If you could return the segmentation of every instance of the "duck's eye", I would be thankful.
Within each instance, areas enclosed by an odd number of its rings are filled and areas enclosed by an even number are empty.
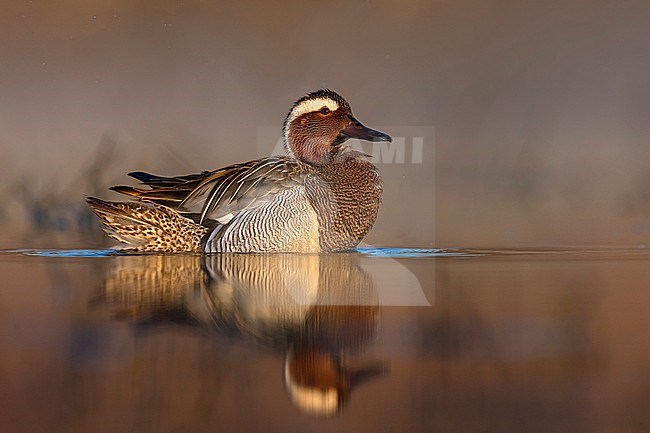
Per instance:
[[[330,109],[327,107],[325,106],[321,108],[320,111],[321,114],[326,115],[330,113]]]

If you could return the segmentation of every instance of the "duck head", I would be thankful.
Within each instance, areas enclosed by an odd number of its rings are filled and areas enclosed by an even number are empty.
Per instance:
[[[326,89],[322,89],[308,94],[296,101],[284,122],[283,131],[284,144],[289,155],[301,161],[314,165],[324,165],[339,151],[341,146],[346,140],[353,138],[369,141],[378,141],[389,142],[393,139],[387,134],[366,127],[355,118],[347,101],[336,92]]]

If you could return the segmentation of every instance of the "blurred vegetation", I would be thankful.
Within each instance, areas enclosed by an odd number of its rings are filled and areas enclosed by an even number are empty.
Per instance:
[[[99,239],[102,232],[94,215],[82,197],[90,195],[102,195],[111,182],[109,173],[120,159],[116,147],[116,140],[109,134],[104,134],[97,147],[80,170],[67,181],[52,178],[44,179],[31,173],[26,173],[18,180],[8,184],[4,192],[0,192],[0,222],[13,226],[15,210],[21,212],[24,231],[21,236],[32,239],[59,233],[74,233]]]

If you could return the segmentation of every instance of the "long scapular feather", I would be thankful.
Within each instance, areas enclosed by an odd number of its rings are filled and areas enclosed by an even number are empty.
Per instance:
[[[268,192],[279,191],[289,187],[303,174],[306,168],[285,157],[266,158],[233,165],[218,170],[183,176],[171,177],[160,176],[138,171],[128,174],[139,181],[144,187],[138,187],[118,185],[110,189],[133,198],[141,202],[150,202],[169,207],[203,225],[211,226],[210,220],[214,219],[218,220],[222,213],[235,215],[240,211],[251,206],[256,206],[267,200]],[[246,200],[238,203],[244,196]]]

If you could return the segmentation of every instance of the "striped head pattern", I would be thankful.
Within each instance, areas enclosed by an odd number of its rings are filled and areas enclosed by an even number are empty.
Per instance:
[[[390,136],[366,127],[354,118],[352,111],[347,101],[337,93],[328,89],[322,89],[306,95],[298,100],[293,106],[286,118],[283,127],[283,135],[286,152],[291,156],[301,161],[314,165],[322,165],[327,163],[333,154],[337,153],[341,145],[349,138],[354,138],[371,141],[391,141]]]

